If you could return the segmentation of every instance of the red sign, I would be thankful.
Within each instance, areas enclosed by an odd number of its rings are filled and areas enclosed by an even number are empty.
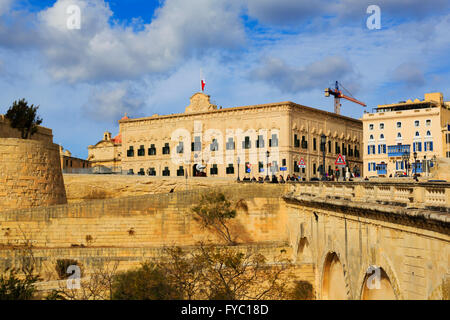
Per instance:
[[[339,154],[339,155],[335,162],[335,165],[340,166],[344,166],[346,165],[346,161],[345,160],[341,154]]]
[[[298,167],[301,168],[306,168],[306,166],[305,162],[303,158],[302,157],[298,163]]]

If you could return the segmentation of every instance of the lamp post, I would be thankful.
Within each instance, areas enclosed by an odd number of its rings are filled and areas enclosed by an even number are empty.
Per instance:
[[[239,171],[240,165],[240,157],[238,157],[237,160],[238,174],[237,180],[239,183],[240,179]]]
[[[269,175],[269,160],[270,152],[268,151],[266,151],[267,167],[267,174],[265,180],[268,181],[270,180]]]
[[[417,152],[415,152],[413,153],[414,159],[414,177],[418,176],[417,175]]]
[[[326,138],[325,134],[322,134],[321,137],[321,145],[323,153],[322,171],[322,181],[324,181],[326,180],[325,175],[325,152],[326,142]]]
[[[428,167],[426,159],[426,155],[424,155],[423,165],[422,166],[422,170],[425,169],[425,176],[428,176],[427,172],[428,173],[427,167]]]

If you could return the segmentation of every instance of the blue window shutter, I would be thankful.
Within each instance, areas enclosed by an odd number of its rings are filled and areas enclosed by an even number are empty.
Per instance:
[[[422,150],[422,144],[420,141],[418,144],[418,151],[421,152]]]
[[[429,151],[433,151],[433,142],[430,142],[429,149]]]
[[[370,155],[370,146],[368,146],[368,155]],[[370,169],[369,170],[370,172]]]
[[[428,143],[426,141],[424,144],[424,151],[427,151],[427,147]]]
[[[386,147],[387,149],[386,145],[383,145],[383,150],[385,155],[386,153]]]
[[[416,143],[413,143],[413,152],[417,151],[416,150]]]
[[[372,164],[368,163],[368,170],[370,173],[371,169],[371,165]]]

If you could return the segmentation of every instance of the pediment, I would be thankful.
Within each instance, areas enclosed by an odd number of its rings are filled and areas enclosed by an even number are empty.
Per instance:
[[[195,93],[190,99],[190,105],[185,109],[185,113],[197,112],[201,112],[217,110],[217,106],[210,103],[210,96],[203,93]]]

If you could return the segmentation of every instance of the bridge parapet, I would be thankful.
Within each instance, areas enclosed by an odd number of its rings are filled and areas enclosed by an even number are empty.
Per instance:
[[[354,202],[374,203],[381,204],[415,208],[423,208],[438,209],[441,211],[448,211],[450,208],[450,183],[394,183],[360,182],[302,182],[304,183],[293,184],[291,189],[292,195],[297,196],[303,195],[328,199],[347,200]]]

